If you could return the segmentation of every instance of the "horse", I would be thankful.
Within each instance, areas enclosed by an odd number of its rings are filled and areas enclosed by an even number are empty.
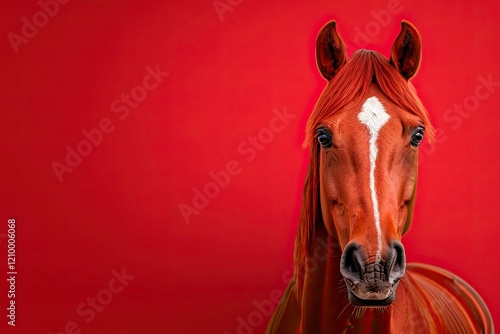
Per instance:
[[[348,59],[345,45],[337,31],[335,21],[330,21],[321,28],[316,41],[316,61],[320,73],[327,82],[307,122],[304,146],[310,146],[310,162],[304,187],[301,212],[294,253],[295,272],[268,324],[266,334],[385,333],[494,333],[492,318],[486,305],[477,292],[463,280],[444,269],[420,263],[406,263],[405,252],[401,240],[411,223],[415,199],[417,177],[418,147],[425,135],[431,142],[435,133],[427,112],[410,81],[418,71],[421,59],[421,39],[418,31],[409,21],[402,21],[401,30],[393,43],[389,59],[375,51],[362,49],[355,52]]]

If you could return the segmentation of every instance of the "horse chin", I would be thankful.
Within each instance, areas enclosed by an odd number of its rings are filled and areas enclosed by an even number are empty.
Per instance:
[[[346,282],[348,289],[348,296],[350,303],[354,306],[359,307],[372,308],[385,307],[391,305],[395,301],[398,282],[392,285],[387,282],[378,282],[378,284],[374,284],[373,282],[360,282],[356,284],[351,284]]]

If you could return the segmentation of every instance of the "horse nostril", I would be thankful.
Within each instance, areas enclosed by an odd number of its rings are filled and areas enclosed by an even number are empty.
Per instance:
[[[357,282],[360,280],[364,270],[363,264],[358,243],[352,242],[346,246],[343,252],[341,260],[340,271],[344,277],[352,282]]]
[[[395,283],[402,278],[405,272],[406,264],[404,247],[400,242],[396,240],[392,242],[391,249],[392,253],[391,266],[389,272],[389,279],[391,283]]]

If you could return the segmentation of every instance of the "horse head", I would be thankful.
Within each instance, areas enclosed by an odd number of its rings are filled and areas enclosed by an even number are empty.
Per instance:
[[[432,136],[433,131],[426,112],[409,80],[415,75],[420,65],[421,49],[419,32],[409,23],[403,20],[401,32],[394,41],[389,59],[374,51],[358,50],[348,60],[344,43],[336,30],[335,21],[330,21],[320,31],[317,38],[316,57],[319,71],[328,82],[308,121],[306,142],[311,146],[311,164],[307,189],[316,193],[311,196],[319,202],[310,214],[318,216],[330,236],[336,238],[341,249],[340,271],[347,287],[349,300],[354,306],[373,307],[390,305],[394,300],[398,284],[406,270],[405,252],[401,240],[411,221],[416,188],[418,147],[426,134]]]

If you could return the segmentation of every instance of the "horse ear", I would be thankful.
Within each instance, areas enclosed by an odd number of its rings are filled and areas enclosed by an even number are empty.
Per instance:
[[[393,43],[390,60],[391,63],[403,76],[407,80],[414,77],[420,65],[421,55],[421,41],[419,32],[412,24],[404,20],[402,22],[402,27],[401,31]]]
[[[329,81],[334,77],[346,61],[346,48],[344,43],[336,31],[336,22],[333,20],[323,26],[318,35],[316,43],[316,59],[318,68],[322,76]]]

